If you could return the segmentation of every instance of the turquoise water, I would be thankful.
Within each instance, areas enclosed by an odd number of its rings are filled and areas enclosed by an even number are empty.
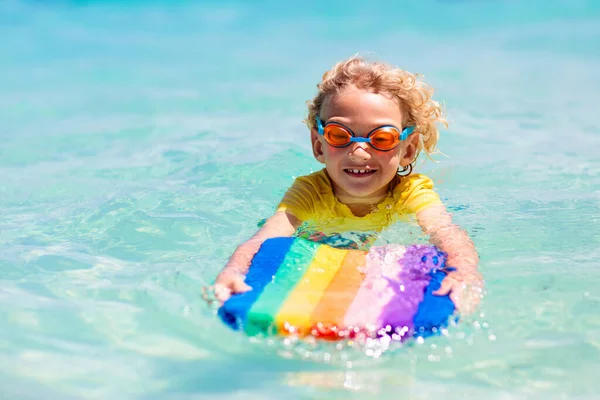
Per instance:
[[[600,290],[600,175],[598,105],[600,83],[600,4],[590,1],[489,1],[359,2],[255,2],[219,2],[5,1],[0,4],[0,301],[0,397],[10,399],[270,399],[429,398],[550,399],[594,398],[600,394]],[[199,288],[211,282],[237,244],[252,234],[259,219],[268,215],[293,178],[320,167],[311,157],[307,132],[301,121],[320,75],[337,60],[365,51],[425,76],[447,108],[451,126],[441,134],[439,163],[426,162],[418,168],[431,176],[456,219],[472,235],[480,253],[488,291],[480,311],[444,336],[376,357],[341,350],[250,340],[226,329],[204,305]],[[422,241],[415,227],[399,227],[387,233],[387,240],[402,242]]]

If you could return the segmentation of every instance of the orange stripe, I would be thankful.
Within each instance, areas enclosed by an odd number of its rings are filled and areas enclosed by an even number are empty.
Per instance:
[[[364,269],[366,265],[366,252],[358,250],[349,250],[345,257],[341,267],[325,291],[320,301],[316,307],[310,318],[310,324],[314,335],[326,338],[335,339],[340,337],[338,330],[344,327],[343,324],[346,312],[353,301],[365,277]]]
[[[275,323],[280,333],[284,334],[289,333],[302,336],[309,332],[310,324],[310,317],[325,291],[336,274],[342,265],[348,251],[346,250],[332,248],[325,245],[320,245],[310,265],[304,274],[279,310],[275,319]]]

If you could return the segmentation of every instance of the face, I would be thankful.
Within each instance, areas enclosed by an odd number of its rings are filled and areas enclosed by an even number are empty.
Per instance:
[[[353,142],[349,146],[341,148],[331,147],[315,129],[311,133],[314,156],[319,162],[324,163],[327,171],[333,182],[335,195],[351,197],[358,202],[363,199],[386,195],[389,189],[389,184],[397,173],[399,166],[407,166],[415,156],[418,134],[411,135],[394,149],[387,151],[376,150],[367,143]],[[331,122],[339,122],[351,128],[357,136],[365,137],[375,128],[385,125],[392,125],[402,130],[404,117],[397,100],[382,94],[377,94],[352,87],[350,87],[326,99],[321,109],[320,116],[324,124]]]

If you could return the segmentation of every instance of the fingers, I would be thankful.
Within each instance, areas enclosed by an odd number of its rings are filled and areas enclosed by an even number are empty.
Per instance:
[[[481,287],[474,286],[467,288],[463,294],[463,306],[461,312],[466,315],[471,314],[476,310],[478,306],[481,301],[483,295]]]
[[[243,293],[253,289],[244,282],[244,276],[237,276],[220,283],[215,283],[213,287],[214,294],[218,301],[222,303],[226,301],[230,298],[232,294]]]
[[[232,292],[235,293],[241,293],[246,292],[252,289],[249,285],[247,285],[244,281],[240,279],[233,282],[232,288]]]
[[[229,287],[222,284],[215,284],[214,287],[214,293],[218,301],[222,303],[226,301],[231,297],[232,291]]]
[[[435,295],[442,296],[446,295],[452,291],[453,285],[455,281],[451,278],[446,277],[442,282],[440,288],[436,291],[432,293]]]
[[[444,280],[439,290],[433,293],[436,295],[449,295],[450,300],[454,303],[456,310],[463,315],[467,315],[472,313],[475,311],[481,300],[482,294],[482,290],[477,287],[469,287],[462,282],[449,277]]]
[[[449,294],[449,299],[453,302],[456,309],[460,312],[462,307],[461,299],[461,295],[463,291],[461,283],[451,277],[446,277],[442,282],[440,287],[437,291],[433,292],[434,295],[443,296]]]
[[[453,290],[450,294],[450,296],[449,296],[455,307],[458,312],[462,314],[463,310],[461,299],[461,293],[462,291]]]
[[[202,297],[209,305],[212,304],[213,301],[212,296],[214,292],[214,287],[212,286],[202,286],[201,291],[202,289]]]

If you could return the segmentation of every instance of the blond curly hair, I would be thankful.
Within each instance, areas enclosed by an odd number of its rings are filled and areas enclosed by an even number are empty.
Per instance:
[[[340,92],[351,85],[359,89],[392,96],[397,99],[406,120],[402,122],[406,126],[415,126],[415,134],[419,134],[419,141],[415,161],[423,148],[429,157],[434,153],[439,136],[438,123],[448,126],[439,103],[431,98],[434,90],[421,80],[422,76],[418,74],[414,74],[383,62],[368,61],[357,55],[337,64],[323,75],[321,82],[317,85],[318,93],[312,100],[307,102],[308,108],[308,115],[305,121],[309,129],[316,129],[316,117],[320,112],[323,102],[330,96]]]

